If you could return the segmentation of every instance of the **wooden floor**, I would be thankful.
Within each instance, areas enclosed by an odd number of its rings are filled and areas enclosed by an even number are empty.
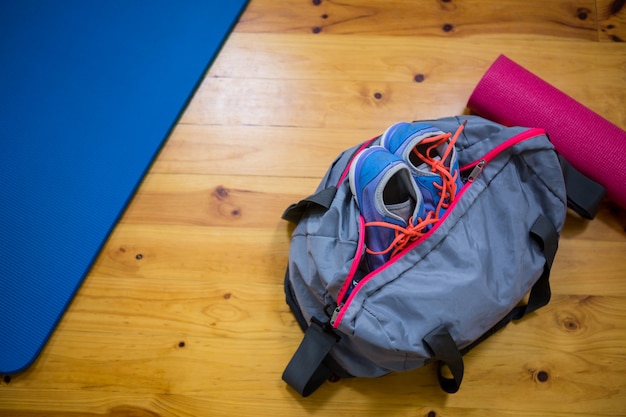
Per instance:
[[[333,158],[345,148],[378,134],[395,121],[431,118],[467,113],[466,100],[491,63],[502,53],[626,130],[626,9],[622,0],[432,0],[428,1],[392,0],[252,0],[90,273],[43,353],[32,367],[18,375],[0,377],[0,416],[133,416],[536,416],[626,416],[626,212],[607,200],[595,222],[587,223],[570,213],[553,270],[553,299],[550,305],[523,322],[510,326],[467,355],[465,380],[458,394],[446,395],[439,390],[432,367],[375,379],[355,379],[329,383],[304,400],[281,381],[281,372],[303,336],[284,302],[283,283],[291,227],[279,217],[286,206],[311,193]]]

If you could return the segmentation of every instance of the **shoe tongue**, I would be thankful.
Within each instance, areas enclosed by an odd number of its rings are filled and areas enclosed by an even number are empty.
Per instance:
[[[418,143],[415,145],[410,146],[411,151],[409,154],[409,160],[414,167],[419,171],[426,171],[430,170],[430,166],[419,158],[412,150],[414,148],[421,154],[432,160],[437,161],[441,160],[442,155],[444,154],[449,144],[448,141],[436,147],[432,148],[432,144],[422,144]],[[445,167],[450,165],[451,153],[443,163]]]

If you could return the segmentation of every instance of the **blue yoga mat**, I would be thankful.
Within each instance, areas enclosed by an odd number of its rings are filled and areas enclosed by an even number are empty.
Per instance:
[[[71,301],[113,228],[246,4],[244,0],[213,1],[117,0],[108,1],[74,0],[54,1],[17,0],[0,2],[0,374],[11,374],[23,370],[35,360]]]

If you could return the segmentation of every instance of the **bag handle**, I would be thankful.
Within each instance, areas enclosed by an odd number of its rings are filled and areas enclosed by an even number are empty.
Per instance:
[[[286,220],[292,223],[297,224],[305,212],[312,207],[319,207],[325,210],[329,210],[338,188],[334,186],[329,187],[321,190],[306,198],[301,200],[297,203],[292,204],[286,209],[282,215],[282,219]]]
[[[290,361],[282,375],[282,379],[304,397],[308,396],[311,394],[333,375],[333,371],[323,362],[333,346],[338,342],[340,338],[337,334],[333,332],[328,323],[323,323],[315,318],[312,318],[311,322],[305,333],[304,337],[296,352]]]
[[[446,393],[455,393],[459,390],[464,374],[464,365],[462,355],[445,326],[440,326],[424,337],[423,341],[430,351],[434,359],[438,361],[437,375],[440,386]],[[442,371],[444,366],[448,366],[453,378],[444,377]]]
[[[568,206],[576,212],[582,217],[590,220],[594,218],[606,193],[606,189],[603,186],[587,177],[572,166],[563,156],[559,155],[558,157],[564,177],[566,188]]]
[[[518,307],[513,310],[512,320],[517,320],[541,307],[545,306],[550,301],[551,295],[549,280],[552,265],[555,258],[558,247],[559,233],[546,216],[541,215],[534,223],[530,231],[530,237],[539,244],[545,259],[544,269],[541,276],[532,287],[527,305]]]

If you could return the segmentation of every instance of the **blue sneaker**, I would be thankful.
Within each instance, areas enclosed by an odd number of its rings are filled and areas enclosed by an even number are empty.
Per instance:
[[[443,132],[427,124],[400,122],[389,127],[381,138],[381,145],[405,161],[409,167],[422,194],[426,212],[432,212],[435,219],[439,219],[450,205],[463,185],[460,175],[457,154],[454,145],[463,128],[463,123],[452,138],[452,134]]]
[[[397,156],[380,146],[373,146],[362,151],[352,161],[349,172],[350,188],[365,221],[366,260],[370,271],[377,269],[402,250],[410,242],[423,235],[429,219],[424,219],[424,207],[421,195],[406,163]]]

